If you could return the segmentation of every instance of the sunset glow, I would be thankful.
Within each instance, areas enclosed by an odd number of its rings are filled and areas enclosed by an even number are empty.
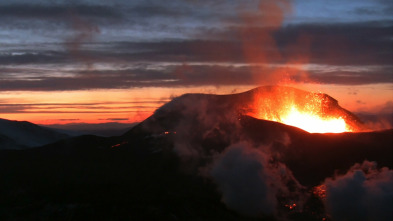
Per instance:
[[[161,2],[139,1],[81,1],[77,4],[62,0],[36,3],[24,0],[5,1],[0,4],[2,22],[0,32],[0,118],[44,124],[91,123],[117,122],[124,123],[140,122],[148,117],[158,108],[175,97],[187,93],[231,94],[246,91],[262,85],[284,85],[308,91],[325,93],[338,100],[341,106],[351,112],[382,116],[385,125],[390,125],[385,116],[393,111],[393,87],[391,55],[391,16],[384,2],[368,0],[356,3],[327,4],[323,1],[232,1],[207,4],[194,1],[175,1],[170,4]],[[286,122],[303,121],[298,119],[310,114],[296,106],[298,113],[289,115]],[[188,9],[187,13],[177,13],[179,9]],[[371,8],[377,13],[366,13]],[[144,11],[140,9],[158,9]]]
[[[157,87],[145,88],[116,89],[104,90],[55,91],[47,92],[42,91],[32,92],[19,91],[19,92],[0,93],[0,118],[32,122],[38,124],[56,124],[79,123],[96,123],[115,122],[126,123],[141,122],[154,113],[155,110],[170,100],[174,97],[179,96],[185,93],[204,93],[227,94],[236,91],[240,92],[251,89],[251,86],[224,86],[219,88],[212,86],[206,87],[193,87],[161,88]]]
[[[154,88],[115,89],[107,90],[54,91],[48,92],[41,91],[33,92],[16,92],[0,93],[0,104],[1,118],[17,120],[25,120],[39,124],[60,124],[85,122],[90,123],[118,122],[129,123],[142,121],[151,115],[156,109],[176,96],[186,93],[202,93],[227,94],[241,92],[251,89],[257,85],[243,85],[245,86],[199,87]],[[348,108],[351,112],[364,111],[371,113],[379,113],[393,98],[392,94],[388,92],[393,88],[391,84],[356,86],[349,88],[345,86],[312,84],[295,84],[289,86],[305,89],[311,91],[323,91],[340,101],[340,105]],[[322,116],[313,115],[313,112],[302,112],[288,100],[287,106],[280,120],[270,115],[260,111],[257,118],[267,119],[298,127],[311,132],[336,132],[351,131],[343,125],[343,119],[337,118],[331,118],[327,119]],[[342,129],[332,130],[329,125],[338,125],[333,127]],[[306,124],[307,120],[312,122]]]

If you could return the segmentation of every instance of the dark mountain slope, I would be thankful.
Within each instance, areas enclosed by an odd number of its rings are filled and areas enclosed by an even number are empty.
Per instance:
[[[13,121],[4,119],[0,119],[0,149],[23,149],[40,146],[51,143],[63,139],[71,137],[63,133],[58,132],[54,130],[36,125],[32,123],[24,121]]]
[[[100,219],[173,220],[188,220],[192,219],[201,220],[254,220],[242,217],[229,210],[222,204],[213,184],[198,176],[192,176],[179,172],[178,158],[174,154],[168,153],[145,154],[132,149],[122,150],[110,147],[117,142],[117,138],[110,139],[91,136],[83,136],[43,147],[22,151],[2,151],[0,157],[1,176],[5,181],[1,183],[0,216],[3,220],[11,220],[15,217],[26,220],[44,217],[48,219],[65,220],[69,217],[73,220]],[[60,152],[53,151],[56,147]]]

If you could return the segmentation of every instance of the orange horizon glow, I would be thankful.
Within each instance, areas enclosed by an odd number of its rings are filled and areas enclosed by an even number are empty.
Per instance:
[[[34,92],[28,91],[6,92],[0,93],[0,105],[10,105],[23,106],[24,109],[20,110],[5,111],[0,109],[1,113],[0,118],[11,120],[26,121],[42,125],[80,123],[86,123],[93,124],[110,122],[129,123],[141,122],[153,114],[155,110],[170,100],[174,97],[187,93],[197,93],[226,94],[245,91],[254,87],[252,86],[224,86],[220,87],[210,86],[205,87],[189,87],[167,88],[156,87],[144,88],[119,89],[68,91],[42,91]]]
[[[204,87],[150,88],[117,89],[101,90],[69,91],[47,91],[34,92],[28,91],[6,92],[0,92],[0,99],[0,118],[11,120],[26,121],[42,125],[57,124],[80,123],[96,123],[115,122],[128,123],[141,122],[153,114],[155,110],[170,100],[174,97],[187,93],[230,94],[242,92],[255,88],[258,85],[243,85],[239,86],[223,86],[219,87],[211,86]],[[376,113],[387,103],[393,101],[393,96],[391,92],[393,89],[393,84],[363,85],[357,86],[333,85],[311,84],[294,84],[289,86],[309,91],[322,91],[327,94],[338,100],[341,106],[352,112],[360,112],[365,111],[371,113]],[[23,109],[17,110],[6,110],[3,105],[23,105]]]

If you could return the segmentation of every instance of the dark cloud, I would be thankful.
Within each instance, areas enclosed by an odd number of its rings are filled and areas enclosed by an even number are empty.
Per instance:
[[[0,105],[1,107],[6,106],[33,106],[33,105],[38,107],[41,106],[59,106],[63,107],[72,106],[91,106],[102,105],[121,104],[125,105],[142,104],[162,104],[166,102],[167,101],[159,100],[147,100],[145,101],[140,101],[120,102],[109,102],[89,103],[22,103],[18,104],[14,103],[8,103],[0,102]]]
[[[174,66],[168,68],[174,72],[165,73],[160,70],[156,71],[152,70],[132,70],[110,71],[90,71],[78,72],[76,76],[72,77],[51,77],[45,76],[27,79],[26,78],[9,80],[3,79],[0,82],[3,85],[2,90],[69,90],[107,88],[126,88],[133,87],[156,86],[173,86],[196,85],[233,84],[234,82],[252,84],[251,78],[246,78],[242,75],[243,71],[239,72],[238,71],[219,67],[191,67],[189,69],[179,70],[173,70]]]
[[[295,23],[275,28],[264,26],[250,18],[264,18],[272,20],[279,26],[288,10],[274,7],[276,14],[270,17],[251,9],[234,2],[219,1],[205,5],[191,1],[176,1],[168,3],[136,1],[132,3],[100,1],[93,3],[86,1],[78,3],[59,2],[55,3],[19,4],[1,4],[0,9],[0,18],[11,20],[22,20],[26,22],[33,20],[47,20],[54,25],[63,20],[67,23],[67,32],[60,38],[61,43],[36,45],[29,47],[18,45],[0,50],[0,78],[1,90],[69,90],[103,88],[118,88],[162,86],[216,85],[251,84],[268,83],[283,76],[273,77],[278,72],[290,72],[289,77],[296,81],[310,81],[322,83],[345,84],[351,85],[392,82],[391,69],[393,20],[368,22],[348,23]],[[307,75],[303,70],[277,69],[258,66],[254,63],[282,64],[320,64],[342,66],[382,66],[377,70],[360,71],[354,70],[310,70]],[[166,29],[171,36],[176,25],[177,29],[176,33],[186,33],[183,39],[159,37],[153,41],[149,38]],[[101,69],[98,65],[104,63],[117,66],[133,64],[140,65],[131,69]],[[176,63],[155,69],[150,65],[159,62]],[[221,22],[210,25],[201,17],[207,17]],[[137,33],[142,30],[142,40],[136,41],[132,35]],[[64,67],[72,67],[76,65],[84,65],[77,70],[70,70]],[[220,66],[214,62],[232,63],[234,65]],[[247,1],[247,5],[257,5],[258,1]],[[55,27],[42,25],[49,28],[51,32],[57,30]],[[144,28],[135,30],[136,22]],[[24,25],[21,30],[30,29],[31,25]],[[260,7],[263,13],[264,6],[272,6],[261,3]],[[38,28],[35,32],[49,33]],[[189,29],[198,34],[190,35]],[[219,8],[217,15],[211,12]],[[196,61],[204,65],[193,65]],[[52,66],[47,71],[44,66]],[[227,11],[231,18],[225,17]],[[117,34],[125,39],[119,40]],[[105,25],[102,20],[110,22]],[[250,53],[245,47],[252,49]],[[244,64],[241,68],[238,63]],[[10,21],[11,27],[14,21]]]
[[[392,45],[392,36],[393,20],[373,23],[369,22],[359,23],[333,24],[317,24],[290,26],[284,28],[276,33],[276,38],[279,46],[284,52],[284,56],[288,59],[299,54],[307,57],[310,63],[337,64],[355,64],[359,65],[370,64],[391,64],[392,51],[390,50]],[[294,39],[305,38],[308,44],[304,44],[294,45]]]
[[[70,56],[66,53],[59,51],[60,52],[50,51],[43,51],[39,52],[27,51],[29,52],[11,53],[4,53],[0,54],[0,64],[7,64],[11,65],[18,64],[45,64],[62,63],[69,62],[70,60]],[[4,70],[3,68],[0,69]]]
[[[26,106],[22,105],[24,106],[20,105],[22,106],[16,105],[2,105],[0,109],[0,113],[19,113],[23,112],[28,108],[30,107],[28,106]]]
[[[75,18],[86,21],[107,30],[115,31],[119,35],[125,37],[129,37],[127,31],[137,29],[141,30],[145,29],[146,34],[157,31],[166,31],[163,29],[173,29],[179,26],[183,27],[181,31],[189,25],[194,23],[201,24],[205,21],[216,22],[220,20],[220,16],[225,16],[225,13],[218,16],[214,13],[206,13],[207,7],[192,7],[193,5],[185,1],[179,1],[166,2],[152,1],[79,1],[38,2],[34,3],[28,2],[6,3],[0,4],[0,17],[4,22],[0,23],[0,27],[7,29],[26,30],[35,29],[32,31],[40,30],[44,33],[53,32],[53,28],[61,29],[63,33],[58,33],[53,37],[61,38],[64,33],[64,31],[69,31],[70,25]]]
[[[29,75],[29,70],[22,72],[20,77],[11,74],[15,72],[9,71],[10,74],[0,77],[1,90],[5,91],[26,90],[43,90],[47,91],[56,90],[75,90],[109,88],[156,87],[198,86],[205,85],[251,85],[255,84],[257,79],[261,79],[266,78],[265,82],[268,83],[274,68],[265,66],[258,66],[259,73],[255,74],[251,72],[251,68],[257,68],[246,64],[216,63],[183,63],[153,63],[136,64],[133,68],[118,70],[114,69],[98,70],[85,70],[65,71],[69,76],[59,76],[55,75],[51,76],[51,69],[45,71],[39,75]],[[324,69],[306,71],[308,74],[308,79],[299,78],[295,76],[292,80],[303,82],[304,80],[312,82],[335,84],[356,85],[375,83],[393,83],[393,79],[389,67],[376,70],[372,68],[359,71],[350,71],[322,70]],[[37,74],[41,70],[35,70]],[[300,73],[305,71],[296,70]]]
[[[12,3],[0,5],[0,18],[33,19],[47,19],[60,20],[72,16],[78,16],[88,18],[117,20],[130,21],[135,20],[157,18],[155,17],[164,18],[195,17],[200,18],[199,14],[204,14],[201,11],[203,4],[191,4],[186,1],[180,1],[165,2],[153,1],[136,1],[130,2],[122,1],[112,2],[72,1],[60,3],[47,3],[49,2],[33,3],[29,2],[12,4]],[[220,4],[214,4],[206,3],[210,6],[217,8],[221,6]],[[217,11],[218,14],[222,14]]]
[[[108,112],[116,112],[115,110],[119,110],[120,113],[119,107],[111,107],[107,105],[123,105],[121,109],[136,109],[139,111],[150,111],[153,109],[151,105],[155,105],[156,106],[165,103],[164,99],[162,101],[155,101],[133,102],[117,102],[113,103],[109,102],[99,103],[39,103],[35,104],[17,103],[0,103],[0,113],[26,113],[39,112],[52,113],[57,112],[58,109],[67,110],[67,113],[73,113],[94,112],[94,113],[103,111]]]
[[[192,14],[190,14],[190,11],[187,11],[181,8],[170,8],[165,5],[144,5],[140,5],[134,6],[128,9],[127,12],[131,14],[129,15],[134,18],[141,18],[162,17],[175,17],[186,16],[187,14],[192,17]]]
[[[272,33],[277,47],[255,47],[259,54],[273,55],[278,53],[282,55],[268,60],[273,63],[287,63],[297,59],[304,59],[307,63],[320,64],[345,65],[391,65],[392,52],[392,35],[393,21],[387,21],[378,23],[357,23],[326,25],[317,24],[309,25],[293,25],[284,27]],[[238,35],[241,30],[228,27],[222,31],[210,32],[204,36],[205,40],[196,39],[148,42],[122,42],[98,43],[90,44],[79,41],[78,53],[87,54],[92,62],[99,62],[107,60],[138,61],[170,61],[174,62],[201,61],[208,61],[243,62],[247,61],[243,45],[247,40]],[[18,54],[9,52],[0,54],[0,63],[5,64],[14,64],[69,61],[76,61],[81,60],[66,51],[22,51]],[[266,32],[264,28],[255,27],[252,32],[256,34]]]
[[[36,113],[44,114],[42,113],[53,114],[65,114],[63,113],[83,114],[87,113],[88,114],[99,113],[103,114],[118,113],[122,113],[139,112],[146,112],[150,113],[151,111],[152,110],[147,111],[135,110],[115,111],[109,111],[105,110],[97,111],[90,110],[86,111],[47,111],[39,110],[35,110],[33,111],[29,111],[27,112],[33,114]],[[17,111],[16,113],[18,113]]]
[[[102,120],[118,121],[127,121],[130,119],[128,118],[107,118]]]
[[[379,70],[378,72],[370,71],[357,72],[343,71],[336,72],[336,71],[319,73],[317,72],[311,72],[309,76],[311,80],[317,82],[327,84],[333,84],[356,85],[368,84],[379,83],[393,83],[393,77],[391,73],[391,66],[385,70]]]
[[[78,121],[81,119],[75,118],[71,119],[57,119],[60,121]]]
[[[374,1],[379,3],[380,4],[373,6],[375,7],[359,7],[354,9],[353,12],[355,14],[362,16],[368,15],[377,16],[385,15],[386,16],[391,16],[391,13],[393,9],[393,5],[392,1],[386,0],[378,0]]]
[[[362,14],[370,15],[374,15],[380,13],[380,11],[375,9],[365,8],[358,8],[354,10],[354,13],[364,15]]]
[[[122,14],[117,10],[109,6],[91,5],[85,5],[67,4],[63,5],[53,4],[52,5],[46,4],[20,4],[0,5],[0,18],[4,19],[8,18],[19,19],[41,19],[62,20],[68,18],[72,16],[80,16],[93,18],[100,19],[118,19],[122,18]]]

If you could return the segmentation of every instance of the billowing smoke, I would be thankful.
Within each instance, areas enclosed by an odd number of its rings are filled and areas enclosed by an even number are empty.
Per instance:
[[[275,196],[276,188],[273,184],[277,181],[275,176],[269,178],[269,170],[266,166],[268,160],[266,155],[255,149],[249,148],[243,144],[238,144],[230,147],[216,163],[211,173],[214,179],[218,184],[223,194],[222,201],[229,207],[234,209],[244,214],[255,216],[261,213],[269,214],[273,214],[277,203]]]
[[[240,143],[229,146],[214,163],[211,172],[212,179],[217,183],[222,195],[222,201],[230,208],[242,214],[255,217],[266,215],[270,215],[277,216],[280,203],[278,197],[299,197],[298,193],[301,187],[286,166],[278,162],[272,162],[271,157],[262,151],[264,148],[255,148],[246,143]],[[292,186],[292,191],[288,190],[288,186]]]
[[[170,133],[175,132],[173,150],[180,160],[180,170],[190,174],[198,174],[213,181],[222,195],[222,202],[229,208],[241,214],[254,217],[270,216],[281,217],[286,204],[296,204],[296,208],[301,208],[305,195],[302,187],[293,176],[290,170],[280,160],[279,152],[291,142],[287,134],[279,132],[269,132],[269,139],[265,142],[254,142],[243,130],[242,121],[237,114],[236,101],[224,102],[225,97],[204,95],[195,95],[189,94],[178,98],[160,108],[150,120],[144,123],[150,130],[161,132],[165,129]],[[156,119],[161,119],[161,116],[170,116],[170,120],[161,121],[154,126],[148,122],[154,123]]]
[[[393,171],[386,168],[378,169],[375,162],[364,161],[363,164],[356,164],[344,175],[340,175],[333,178],[326,179],[324,184],[326,187],[326,197],[324,201],[327,211],[331,216],[333,220],[369,220],[388,221],[393,220],[393,215],[392,211],[393,205]]]
[[[296,54],[282,54],[274,35],[282,26],[286,17],[292,14],[292,6],[290,0],[259,0],[258,10],[253,12],[243,14],[243,19],[245,24],[244,28],[240,30],[240,34],[243,45],[243,50],[246,61],[251,64],[275,64],[279,63],[284,64],[295,64],[299,66],[305,64],[309,60],[306,52],[300,53],[298,50]],[[284,66],[272,67],[267,70],[258,65],[254,65],[251,70],[255,80],[260,84],[265,83],[278,83],[282,84],[289,83],[295,80],[300,81],[308,80],[308,76],[307,73],[298,68],[294,67]],[[310,39],[304,36],[300,36],[295,45],[302,45],[305,52],[308,50]],[[290,52],[290,48],[294,45],[286,45]]]
[[[69,10],[67,18],[68,18],[67,22],[68,22],[73,34],[68,38],[67,38],[65,43],[65,47],[72,57],[78,61],[86,65],[86,70],[93,70],[93,59],[92,55],[83,50],[83,44],[88,43],[92,41],[96,35],[100,33],[100,28],[95,24],[82,17],[71,8]]]
[[[167,128],[172,128],[177,133],[174,150],[181,157],[194,157],[201,158],[203,154],[202,147],[194,144],[201,142],[201,137],[205,140],[212,136],[215,140],[220,139],[229,140],[234,139],[240,126],[235,109],[227,102],[218,103],[218,98],[213,96],[198,94],[186,94],[161,107],[155,114],[158,119],[161,116],[174,115],[172,122],[165,122],[164,127]],[[160,131],[163,129],[161,128],[155,128],[155,130]],[[151,130],[150,124],[146,126]]]
[[[357,114],[366,125],[368,129],[375,131],[377,130],[381,130],[392,129],[393,127],[393,101],[389,101],[385,103],[386,104],[376,106],[372,108],[367,112],[368,111],[357,113]]]

